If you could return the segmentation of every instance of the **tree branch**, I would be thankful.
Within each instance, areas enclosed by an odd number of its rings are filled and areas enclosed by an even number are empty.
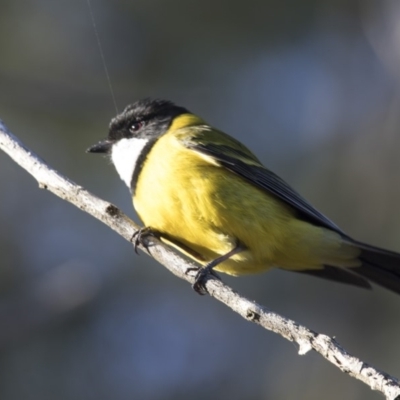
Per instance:
[[[289,319],[285,318],[242,296],[214,277],[210,276],[205,283],[206,289],[211,296],[223,303],[244,318],[280,335],[290,341],[296,342],[299,346],[299,354],[304,355],[310,350],[314,350],[342,371],[368,385],[371,389],[379,391],[389,400],[400,400],[400,384],[398,380],[351,355],[339,345],[336,340],[325,335],[317,333]],[[46,163],[19,141],[0,120],[0,148],[37,180],[40,188],[46,189],[103,222],[126,240],[131,241],[133,234],[140,228],[115,206],[110,203],[100,199],[49,167]],[[187,269],[196,265],[181,254],[163,244],[157,238],[152,238],[145,243],[148,247],[148,253],[178,277],[193,284],[195,272],[187,274]]]

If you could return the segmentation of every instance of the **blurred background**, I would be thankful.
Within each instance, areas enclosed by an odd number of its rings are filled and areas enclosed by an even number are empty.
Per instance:
[[[279,174],[347,232],[358,239],[400,252],[400,1],[360,1],[308,0],[138,0],[90,1],[119,111],[127,104],[145,96],[168,98],[183,105],[247,144],[267,166]],[[381,396],[338,370],[313,353],[298,357],[296,346],[245,321],[209,297],[196,295],[187,283],[181,281],[144,255],[135,256],[132,246],[96,220],[44,190],[39,190],[36,182],[4,154],[0,153],[0,398],[4,400],[64,399],[250,399],[377,399]],[[135,219],[128,191],[106,158],[85,154],[85,148],[107,135],[108,123],[115,113],[87,2],[56,2],[48,0],[2,0],[0,7],[0,116],[13,132],[57,170],[104,199],[113,202]],[[400,374],[400,297],[379,287],[367,291],[295,274],[276,271],[256,277],[232,278],[224,276],[224,280],[245,295],[313,329],[336,337],[349,352],[399,378]]]

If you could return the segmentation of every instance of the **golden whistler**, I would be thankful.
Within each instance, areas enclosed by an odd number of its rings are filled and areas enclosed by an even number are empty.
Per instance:
[[[400,254],[368,245],[352,239],[330,220],[318,211],[278,176],[263,166],[250,150],[233,138],[213,127],[199,117],[169,101],[144,99],[129,106],[111,121],[107,139],[89,148],[88,152],[108,154],[122,179],[131,190],[134,206],[146,229],[145,234],[151,232],[202,264],[196,279],[195,289],[201,292],[204,275],[214,269],[232,275],[252,274],[266,271],[275,267],[309,274],[362,287],[370,287],[369,280],[400,294]]]

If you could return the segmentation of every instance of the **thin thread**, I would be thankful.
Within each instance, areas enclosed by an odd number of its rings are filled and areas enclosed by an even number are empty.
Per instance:
[[[108,84],[111,94],[114,106],[117,114],[118,114],[118,109],[115,96],[112,85],[110,77],[106,63],[104,54],[97,28],[90,0],[87,0],[87,2],[95,34],[99,50],[103,65],[107,80]]]

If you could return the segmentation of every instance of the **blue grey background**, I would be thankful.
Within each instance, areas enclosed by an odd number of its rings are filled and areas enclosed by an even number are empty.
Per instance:
[[[271,168],[356,239],[400,252],[400,3],[395,1],[267,0],[156,0],[116,1],[92,0],[91,4],[119,110],[141,97],[152,96],[174,100],[245,143]],[[380,396],[339,371],[314,353],[299,357],[296,346],[247,322],[208,297],[197,296],[190,287],[144,255],[137,256],[130,245],[93,218],[47,192],[5,155],[0,153],[0,392],[1,400],[68,399],[276,399],[376,399]],[[0,7],[0,116],[14,133],[56,169],[99,196],[114,203],[135,219],[128,191],[107,159],[86,154],[84,149],[107,135],[108,124],[115,112],[86,1],[70,2],[2,0]],[[368,291],[279,271],[254,277],[234,278],[224,276],[225,281],[244,294],[313,329],[336,337],[351,353],[396,376],[400,376],[400,297],[379,287]]]

